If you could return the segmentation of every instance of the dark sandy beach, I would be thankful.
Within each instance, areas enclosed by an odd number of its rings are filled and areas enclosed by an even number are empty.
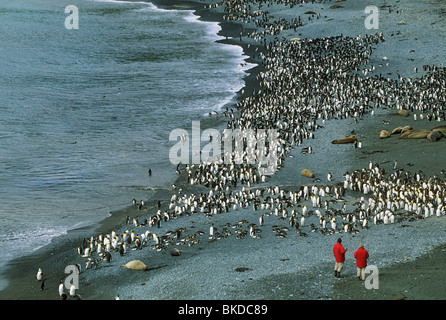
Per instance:
[[[432,217],[417,221],[374,226],[357,234],[326,235],[310,234],[305,239],[297,236],[280,239],[263,230],[263,238],[237,240],[230,238],[215,242],[203,240],[200,245],[184,248],[184,254],[178,257],[172,256],[167,252],[131,251],[124,258],[114,254],[110,264],[103,263],[98,270],[81,271],[79,294],[86,300],[112,300],[118,295],[123,299],[174,300],[359,300],[446,300],[446,222],[444,217]],[[367,167],[370,161],[383,164],[389,169],[396,158],[401,166],[413,172],[421,170],[429,176],[438,175],[445,161],[444,140],[433,143],[427,140],[399,140],[395,137],[382,140],[378,138],[379,132],[408,124],[418,129],[429,129],[440,124],[401,117],[391,108],[377,110],[374,116],[366,116],[357,123],[353,119],[333,120],[326,123],[324,128],[319,130],[312,144],[315,155],[305,155],[300,152],[307,144],[293,150],[282,169],[272,177],[268,184],[291,190],[313,182],[301,176],[300,172],[304,167],[313,170],[318,177],[324,178],[330,169],[336,181],[341,182],[344,172]],[[72,231],[29,256],[13,261],[6,276],[11,282],[0,294],[1,300],[59,300],[58,285],[68,275],[64,273],[66,265],[84,262],[75,251],[83,238],[133,227],[125,225],[126,216],[133,218],[147,213],[131,207],[111,215],[99,225]],[[437,63],[446,59],[445,55],[428,50],[429,46],[445,47],[444,24],[439,20],[431,21],[417,20],[418,26],[411,25],[410,17],[432,15],[426,8],[430,3],[434,9],[439,4],[428,1],[407,7],[393,0],[391,4],[406,11],[400,15],[392,14],[384,15],[382,27],[389,39],[376,47],[373,57],[375,64],[382,63],[382,56],[389,56],[389,66],[381,71],[393,76],[395,72],[408,76],[414,76],[413,65]],[[291,29],[280,34],[287,38],[323,37],[342,33],[353,36],[362,31],[348,29],[351,23],[364,20],[365,15],[358,15],[368,3],[359,1],[349,7],[350,1],[340,2],[346,8],[328,9],[335,1],[325,4],[308,4],[292,8],[272,5],[269,9],[276,18],[307,10],[326,12],[329,17],[309,23],[295,32]],[[229,39],[221,41],[242,46],[251,63],[259,63],[257,56],[263,47],[250,39],[238,40],[243,23],[222,21],[222,13],[217,10],[203,9],[203,2],[159,1],[153,2],[163,8],[192,9],[205,21],[221,21],[221,34]],[[186,226],[207,232],[212,221],[220,226],[227,222],[234,223],[244,218],[257,223],[258,215],[250,208],[242,208],[230,213],[219,215],[213,220],[204,217],[192,216],[169,222],[159,232]],[[379,269],[379,289],[365,289],[364,283],[357,280],[353,252],[362,241],[370,252],[369,264],[376,264]],[[335,279],[332,274],[333,262],[331,247],[339,236],[343,237],[348,252],[345,270],[341,279]],[[351,145],[330,145],[331,140],[349,135],[352,130],[356,131],[364,145],[362,149],[355,149]],[[255,77],[263,67],[259,66],[250,70],[243,93],[238,94],[240,100],[259,88]],[[148,261],[149,271],[137,273],[119,266],[132,259]],[[416,36],[415,29],[430,26],[439,38]],[[45,289],[41,290],[35,275],[39,267],[44,271]],[[361,195],[352,193],[347,196],[349,203],[357,201]],[[270,216],[264,230],[277,222]],[[147,204],[148,210],[156,208],[156,200]],[[159,194],[159,200],[168,201],[169,195]],[[398,24],[402,19],[409,26]],[[224,118],[217,124],[224,125]],[[250,25],[243,30],[252,30]]]
[[[395,299],[420,300],[444,300],[446,296],[446,287],[445,285],[446,273],[444,266],[446,262],[446,245],[441,245],[427,254],[419,257],[414,261],[396,264],[380,269],[379,270],[379,289],[366,289],[363,282],[357,280],[355,275],[346,276],[334,285],[334,290],[333,299],[352,300],[391,300]]]

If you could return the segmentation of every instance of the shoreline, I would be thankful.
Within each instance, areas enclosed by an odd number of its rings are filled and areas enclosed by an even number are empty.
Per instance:
[[[92,234],[101,233],[105,234],[124,226],[127,216],[131,219],[140,217],[147,213],[149,208],[156,208],[158,200],[165,201],[169,200],[164,191],[154,193],[153,198],[146,201],[145,210],[141,211],[130,206],[111,212],[109,216],[95,224],[70,230],[65,234],[52,239],[50,243],[22,257],[13,259],[5,267],[4,275],[8,278],[8,283],[3,290],[0,290],[0,300],[12,300],[23,299],[38,300],[59,298],[54,295],[43,295],[35,289],[29,294],[23,293],[30,288],[26,283],[35,276],[35,272],[28,270],[28,265],[38,265],[47,270],[51,270],[50,274],[45,276],[46,280],[52,277],[53,283],[60,283],[54,279],[64,279],[67,275],[63,272],[64,266],[68,265],[78,257],[74,250],[83,238],[88,238]],[[256,76],[262,68],[258,60],[254,58],[254,51],[257,45],[236,41],[238,33],[237,29],[238,23],[229,22],[222,19],[221,14],[205,8],[203,2],[191,0],[187,1],[179,0],[154,0],[149,2],[161,9],[170,10],[168,9],[192,10],[199,20],[210,22],[218,22],[222,29],[217,34],[227,38],[215,41],[224,44],[240,46],[243,50],[243,54],[249,57],[245,61],[256,65],[247,71],[244,80],[246,85],[235,95],[233,104],[247,96],[257,86]],[[215,121],[214,119],[202,118],[203,123]],[[226,120],[219,117],[218,122],[224,125]],[[73,251],[67,253],[65,247],[70,247]],[[56,262],[59,272],[51,265]],[[176,183],[182,178],[177,178]]]
[[[0,299],[58,299],[55,287],[58,283],[59,279],[65,277],[63,270],[64,266],[73,263],[76,259],[75,246],[70,245],[80,241],[82,237],[92,235],[90,234],[99,232],[106,233],[119,226],[124,226],[125,216],[112,215],[101,222],[99,226],[91,226],[73,230],[69,234],[56,239],[49,245],[37,251],[28,257],[12,263],[14,277],[10,285],[15,287],[12,289],[7,287],[6,289],[0,292]],[[405,282],[393,283],[394,289],[387,289],[384,296],[375,295],[371,297],[366,294],[355,296],[355,292],[359,292],[358,286],[349,279],[350,275],[346,275],[344,279],[335,283],[333,287],[336,292],[332,297],[321,297],[324,299],[354,299],[359,296],[359,299],[392,299],[396,295],[405,295],[397,288],[404,288]],[[220,33],[227,33],[233,37],[233,40],[222,40],[233,44],[242,46],[244,53],[251,57],[246,61],[252,60],[252,54],[255,50],[255,46],[250,45],[250,54],[246,53],[248,50],[247,41],[239,42],[237,36],[237,30],[238,23],[227,22],[218,20],[219,14],[203,8],[200,15],[200,10],[196,8],[196,12],[202,20],[211,21],[205,19],[217,19],[221,24],[222,29]],[[39,292],[38,288],[33,284],[31,291],[29,282],[37,269],[29,270],[28,265],[42,265],[43,269],[53,270],[49,275],[48,292]],[[433,262],[429,257],[436,256],[443,257],[438,261],[444,261],[443,255],[444,243],[436,246],[428,252],[421,254],[416,261],[399,262],[398,267],[402,270],[414,269],[421,268],[416,264],[424,261],[428,263]],[[255,77],[261,66],[258,66],[250,70],[245,78],[245,96],[249,96],[252,86],[256,84]],[[86,284],[82,291],[82,295],[99,299],[111,299],[114,294],[107,295],[95,293],[92,287]],[[187,6],[193,7],[192,3],[199,7],[200,3],[191,2],[186,2],[168,1],[167,7],[174,5]],[[394,263],[389,266],[381,269],[383,276],[383,281],[385,280],[384,275],[389,274],[391,270],[395,268]],[[125,211],[136,216],[147,212],[139,212],[133,208],[127,208]],[[419,296],[406,293],[406,297],[410,299],[423,299],[423,296]],[[440,277],[445,274],[439,269],[430,270],[432,276],[436,275],[437,270]],[[331,269],[331,259],[324,263],[324,269]],[[155,200],[148,203],[148,207],[156,207]],[[58,271],[54,271],[53,262],[57,262]],[[240,93],[236,95],[238,101],[244,97]],[[401,122],[405,119],[394,119],[393,123]],[[405,275],[394,274],[393,279],[403,276]],[[66,247],[71,248],[73,251],[66,252]],[[160,267],[162,264],[162,258],[157,263]],[[280,176],[273,180],[280,181]],[[154,1],[153,3],[158,6],[157,2],[162,1]],[[175,265],[174,259],[169,261]],[[295,295],[289,299],[297,299]],[[170,259],[166,254],[163,258]],[[377,142],[370,139],[370,143]],[[384,156],[381,161],[387,160]],[[306,299],[305,295],[299,298]],[[312,298],[317,300],[317,295]],[[279,282],[284,280],[275,279]],[[209,249],[207,248],[201,250],[204,251]],[[222,119],[223,124],[226,119]],[[383,143],[378,140],[378,144]],[[362,162],[366,162],[366,160],[362,159]]]

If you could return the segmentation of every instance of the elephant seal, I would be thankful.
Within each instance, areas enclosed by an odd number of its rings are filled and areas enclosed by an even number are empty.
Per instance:
[[[400,136],[398,139],[422,139],[427,137],[431,131],[432,130],[409,130],[400,135],[402,136]]]
[[[381,132],[380,130],[379,137],[381,139],[382,139],[390,137],[391,133],[387,132],[389,131],[383,130]]]
[[[180,250],[176,248],[175,248],[171,250],[170,253],[172,256],[180,256],[183,251],[184,250]]]
[[[344,144],[355,143],[357,141],[357,137],[354,135],[353,135],[340,139],[334,140],[330,143],[335,144]]]
[[[301,174],[306,177],[313,178],[314,178],[314,176],[313,172],[309,171],[311,170],[303,169],[305,170],[302,170]]]
[[[410,116],[408,115],[411,113],[408,113],[410,112],[404,109],[400,109],[402,110],[398,110],[398,114],[404,117]]]
[[[427,139],[428,139],[433,142],[439,141],[439,140],[443,138],[443,137],[446,132],[446,131],[434,130],[436,131],[432,131],[427,135]]]
[[[442,126],[438,126],[432,129],[432,131],[440,131],[446,133],[446,125],[440,125]]]
[[[408,126],[402,126],[398,127],[392,130],[391,134],[393,135],[394,134],[399,133],[403,133],[409,130],[412,130],[412,127]]]
[[[125,267],[128,269],[140,271],[144,271],[147,270],[148,267],[141,261],[139,260],[133,260],[127,263],[128,264],[121,265],[121,267]]]

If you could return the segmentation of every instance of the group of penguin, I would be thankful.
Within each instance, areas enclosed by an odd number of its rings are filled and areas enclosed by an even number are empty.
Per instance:
[[[446,185],[438,176],[427,177],[421,172],[411,173],[399,169],[386,176],[377,163],[345,174],[341,182],[333,183],[331,173],[327,177],[328,185],[304,185],[288,191],[278,186],[260,186],[269,179],[260,173],[258,165],[244,162],[227,164],[222,161],[185,166],[184,170],[189,186],[205,187],[207,191],[188,194],[176,187],[165,209],[159,204],[156,212],[140,223],[137,219],[127,219],[127,224],[133,223],[134,230],[95,236],[83,240],[76,252],[85,260],[85,269],[96,269],[103,261],[111,262],[114,252],[124,256],[130,250],[142,250],[148,246],[155,251],[162,251],[173,245],[197,245],[207,235],[210,242],[225,239],[235,234],[236,239],[250,238],[261,239],[261,234],[269,219],[276,217],[280,223],[267,223],[277,238],[285,238],[292,228],[299,237],[307,237],[312,233],[327,235],[343,232],[353,234],[368,228],[372,225],[397,223],[406,220],[424,219],[432,216],[440,217],[445,215]],[[384,40],[383,33],[372,35],[353,37],[340,36],[316,39],[276,40],[267,45],[260,54],[264,70],[257,75],[259,89],[236,104],[239,115],[229,114],[228,129],[243,129],[273,128],[279,131],[278,170],[294,146],[302,144],[304,139],[310,139],[326,120],[353,117],[356,121],[374,108],[389,106],[397,109],[404,108],[430,115],[431,120],[446,121],[443,96],[446,85],[446,69],[432,66],[424,77],[413,79],[400,77],[395,80],[376,75],[370,76],[376,69],[371,67],[366,75],[363,71],[371,59],[373,47]],[[249,223],[249,216],[235,224],[211,225],[208,232],[179,228],[160,235],[152,230],[181,217],[201,214],[208,218],[239,209],[252,209],[257,223]],[[232,5],[229,11],[235,15],[243,15],[236,7],[236,1],[225,1],[224,5]],[[344,198],[347,192],[359,200],[351,205]],[[36,277],[43,291],[45,284],[40,268]],[[140,209],[144,208],[144,201],[132,203]],[[278,20],[273,26],[280,28],[280,24],[292,25]],[[62,281],[59,287],[59,296],[64,297]],[[75,287],[68,294],[75,297]],[[264,22],[265,27],[272,25]]]

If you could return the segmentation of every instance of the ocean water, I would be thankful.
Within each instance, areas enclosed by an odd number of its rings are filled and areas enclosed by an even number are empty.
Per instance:
[[[169,160],[169,150],[175,142],[169,141],[169,133],[177,127],[191,131],[191,121],[208,117],[208,113],[232,102],[236,92],[244,86],[243,78],[249,66],[242,67],[245,58],[241,47],[217,43],[220,26],[216,23],[199,21],[191,10],[162,10],[150,3],[123,1],[92,1],[17,0],[0,2],[0,245],[2,252],[0,268],[12,259],[28,254],[71,229],[96,223],[108,216],[112,211],[128,207],[133,199],[149,199],[157,189],[168,189],[176,178],[175,167]],[[76,5],[79,11],[79,29],[65,29],[65,7],[69,5]],[[147,173],[149,167],[153,171],[150,178]]]

